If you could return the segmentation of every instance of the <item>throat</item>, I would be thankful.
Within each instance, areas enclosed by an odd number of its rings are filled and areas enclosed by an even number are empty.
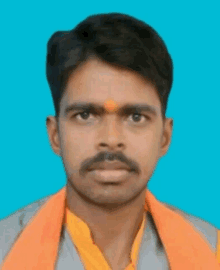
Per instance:
[[[122,244],[120,247],[120,242],[118,246],[118,244],[115,243],[111,245],[102,250],[102,253],[105,258],[105,259],[111,268],[113,270],[124,270],[131,262],[131,247],[130,249],[126,248],[129,246],[124,246],[122,249]]]

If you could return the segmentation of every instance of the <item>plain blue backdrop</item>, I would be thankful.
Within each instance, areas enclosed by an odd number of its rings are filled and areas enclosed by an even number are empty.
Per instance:
[[[220,88],[219,84],[220,42],[219,34],[220,20],[220,0],[203,1],[199,0],[171,1],[158,0],[152,1],[92,1],[12,1],[1,3],[1,96],[1,126],[0,139],[1,143],[0,180],[0,219],[20,208],[32,202],[57,191],[66,183],[66,178],[60,158],[53,153],[50,147],[46,131],[46,116],[54,113],[51,95],[46,79],[45,69],[47,41],[54,32],[60,30],[70,30],[77,24],[91,14],[109,12],[123,12],[145,21],[157,30],[166,43],[174,62],[174,82],[168,104],[167,117],[174,118],[174,128],[172,141],[169,152],[159,162],[155,172],[148,186],[158,199],[204,219],[220,228],[219,198],[220,182],[219,162],[220,144],[220,120]]]

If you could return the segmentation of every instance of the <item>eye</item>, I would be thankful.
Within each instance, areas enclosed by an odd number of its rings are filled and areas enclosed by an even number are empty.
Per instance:
[[[138,113],[133,113],[129,115],[134,123],[141,124],[146,122],[146,120],[149,120],[149,117],[145,115]]]
[[[79,112],[73,115],[72,118],[79,120],[84,120],[85,121],[90,117],[88,116],[92,115],[90,111],[82,111],[84,112]]]
[[[74,114],[71,118],[80,122],[88,122],[93,121],[97,113],[91,113],[90,111],[86,110],[85,111],[79,112]],[[141,114],[137,112],[136,112],[129,114],[128,118],[130,119],[128,120],[132,122],[132,124],[142,124],[146,123],[147,120],[151,120],[150,119],[148,116]]]

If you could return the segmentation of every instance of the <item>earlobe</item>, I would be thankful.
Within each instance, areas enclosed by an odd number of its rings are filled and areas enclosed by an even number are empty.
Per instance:
[[[58,124],[56,118],[52,116],[48,116],[46,120],[47,130],[48,135],[51,146],[55,154],[60,155],[61,150],[60,147],[59,137],[58,128]]]

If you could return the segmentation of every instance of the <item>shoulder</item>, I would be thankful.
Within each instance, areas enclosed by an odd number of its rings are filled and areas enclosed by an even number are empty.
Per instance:
[[[28,205],[21,209],[20,209],[9,216],[1,220],[0,221],[0,263],[6,255],[21,232],[24,227],[35,213],[39,210],[42,205],[48,200],[50,196],[49,196]]]
[[[203,219],[187,213],[175,207],[164,203],[165,206],[178,213],[183,217],[195,228],[202,234],[214,249],[216,251],[217,251],[218,237],[218,228],[217,228],[212,224],[204,220]]]

